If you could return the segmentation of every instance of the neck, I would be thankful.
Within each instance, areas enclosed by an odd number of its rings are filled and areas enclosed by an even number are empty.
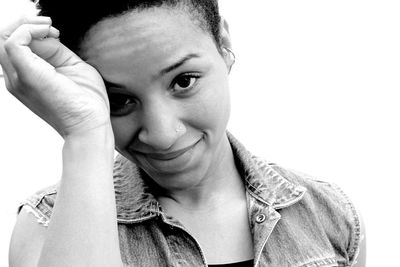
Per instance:
[[[199,183],[189,188],[173,190],[163,190],[157,197],[162,206],[167,209],[173,206],[179,206],[179,208],[189,211],[197,211],[195,212],[212,210],[228,202],[239,198],[241,199],[245,198],[245,191],[243,182],[237,169],[235,163],[233,152],[227,137],[221,141],[219,152],[215,156],[214,162],[219,162],[209,169],[207,173]]]

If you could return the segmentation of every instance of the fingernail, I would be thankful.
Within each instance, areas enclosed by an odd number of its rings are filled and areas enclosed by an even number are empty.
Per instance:
[[[51,26],[50,27],[48,37],[59,38],[60,35],[60,31],[57,29]]]
[[[52,19],[50,17],[46,16],[38,16],[37,15],[36,20],[38,20],[38,22],[49,24],[52,24]]]

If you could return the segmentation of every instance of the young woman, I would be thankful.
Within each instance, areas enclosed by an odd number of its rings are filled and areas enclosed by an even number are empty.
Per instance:
[[[10,266],[309,266],[353,266],[359,257],[359,266],[363,266],[360,219],[348,198],[335,186],[309,178],[261,160],[250,154],[226,129],[230,111],[228,75],[234,61],[226,22],[220,18],[216,0],[112,1],[108,3],[96,2],[41,0],[42,16],[25,18],[7,28],[2,35],[0,57],[8,90],[23,103],[52,126],[64,138],[62,179],[58,184],[39,191],[22,204],[10,245]],[[120,154],[114,162],[114,147]]]

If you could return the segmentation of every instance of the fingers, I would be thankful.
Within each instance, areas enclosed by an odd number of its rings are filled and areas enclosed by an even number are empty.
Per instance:
[[[42,24],[51,25],[52,21],[50,17],[42,16],[33,16],[29,17],[23,16],[25,17],[21,17],[14,21],[12,21],[7,24],[1,26],[0,29],[2,39],[5,40],[21,25],[26,24]]]
[[[31,24],[23,24],[13,32],[13,33],[4,44],[4,48],[11,61],[15,61],[16,63],[23,58],[28,56],[31,57],[33,56],[29,47],[30,43],[35,39],[43,39],[49,37],[58,38],[59,34],[58,30],[53,27],[46,24],[41,24],[37,25]]]
[[[59,38],[59,31],[53,27],[47,24],[23,24],[15,30],[11,36],[7,40],[4,44],[4,47],[8,55],[18,56],[13,54],[16,52],[21,52],[20,49],[29,45],[33,39],[43,39],[47,37]]]
[[[29,46],[33,40],[42,40],[49,36],[56,38],[59,36],[59,31],[47,24],[23,24],[14,31],[4,44],[4,48],[7,58],[4,64],[7,74],[12,75],[13,69],[18,75],[18,79],[28,81],[32,78],[37,79],[38,75],[42,75],[47,70],[52,70],[51,66],[47,64],[31,51]],[[13,82],[11,79],[11,85]]]
[[[4,44],[7,55],[10,59],[15,58],[17,62],[24,58],[30,54],[28,48],[35,54],[57,68],[66,64],[70,65],[75,64],[79,61],[83,61],[79,57],[66,47],[60,43],[56,46],[54,42],[49,42],[43,38],[58,38],[60,34],[58,30],[45,22],[52,22],[48,17],[41,17],[43,18],[37,21],[45,24],[24,24],[16,29]]]
[[[43,40],[33,40],[30,45],[31,50],[37,55],[53,66],[55,68],[59,68],[65,66],[69,66],[74,65],[82,61],[76,54],[57,40],[52,38],[48,38]]]
[[[49,28],[52,22],[49,17],[37,16],[27,17],[25,16],[11,22],[4,24],[0,26],[0,63],[3,69],[5,77],[7,89],[14,79],[12,78],[16,76],[14,67],[10,60],[9,56],[6,50],[6,47],[10,48],[10,50],[13,50],[13,44],[16,44],[15,40],[17,36],[15,37],[13,36],[15,32],[19,33],[19,34],[27,28],[29,24],[34,25],[41,25],[40,27],[44,30],[47,26],[49,29],[48,36],[57,38],[59,34],[58,31],[53,28]],[[19,30],[19,27],[22,27],[22,30]],[[11,41],[9,40],[11,37]]]
[[[28,93],[22,88],[40,88],[57,86],[57,72],[60,67],[75,65],[83,61],[69,49],[59,42],[58,38],[60,34],[59,31],[50,25],[51,21],[48,17],[37,17],[39,18],[24,20],[32,22],[33,21],[39,24],[23,24],[16,28],[0,48],[0,62],[3,67],[6,79],[6,85],[11,93],[22,94]]]

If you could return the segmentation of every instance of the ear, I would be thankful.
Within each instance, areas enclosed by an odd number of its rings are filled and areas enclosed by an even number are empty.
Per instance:
[[[225,47],[229,49],[232,49],[231,38],[230,39],[229,27],[228,22],[222,16],[221,18],[220,27],[221,39],[221,43],[222,47]]]
[[[226,20],[222,17],[221,18],[220,26],[221,42],[221,50],[223,58],[228,69],[230,73],[230,71],[235,61],[235,57],[232,51],[232,47],[230,35],[229,30],[229,26]]]

